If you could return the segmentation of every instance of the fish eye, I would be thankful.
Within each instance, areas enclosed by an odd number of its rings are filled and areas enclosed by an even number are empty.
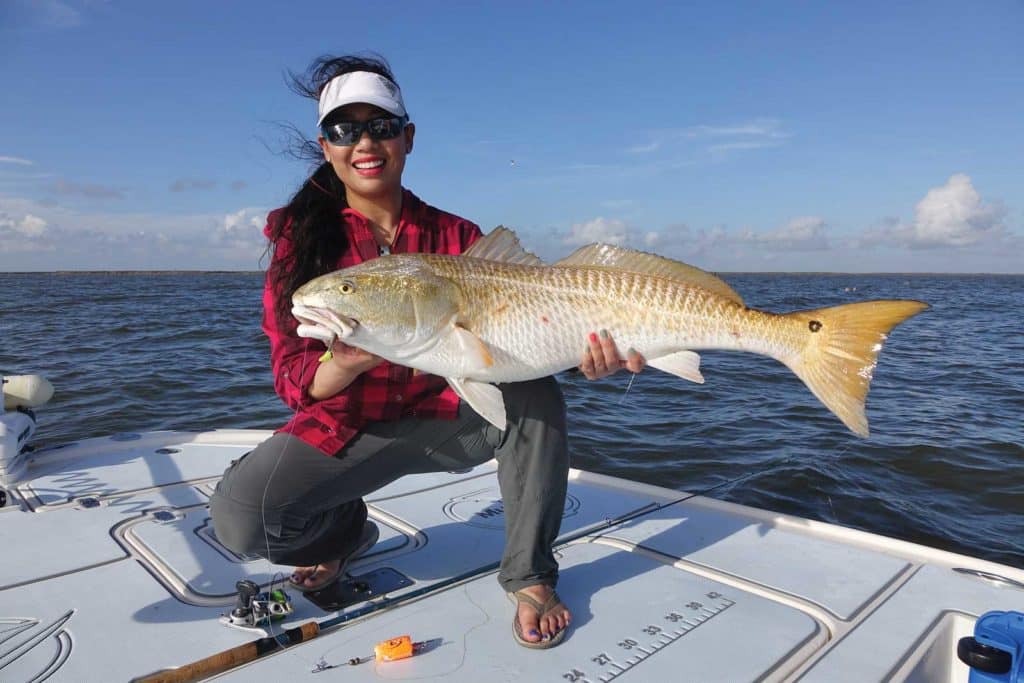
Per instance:
[[[353,284],[349,282],[343,282],[339,287],[339,291],[343,294],[349,294],[353,293],[355,289]]]

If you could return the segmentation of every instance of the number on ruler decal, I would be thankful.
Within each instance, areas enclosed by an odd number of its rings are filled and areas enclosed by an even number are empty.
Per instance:
[[[663,627],[653,624],[640,628],[644,636],[638,636],[639,640],[627,637],[616,643],[619,648],[630,652],[628,658],[617,661],[606,652],[601,652],[591,657],[590,662],[604,670],[596,674],[596,679],[591,669],[591,678],[587,678],[588,672],[582,669],[589,667],[574,668],[569,672],[563,674],[563,679],[576,683],[589,683],[598,679],[604,683],[608,683],[632,669],[665,647],[672,644],[723,611],[736,604],[716,591],[712,591],[705,594],[707,598],[716,602],[705,606],[702,602],[694,601],[684,604],[685,608],[695,611],[703,610],[704,614],[687,617],[682,607],[664,614],[664,620],[676,625]]]

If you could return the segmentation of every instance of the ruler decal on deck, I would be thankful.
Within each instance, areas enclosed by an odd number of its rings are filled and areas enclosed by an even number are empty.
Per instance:
[[[661,650],[671,645],[706,622],[736,603],[713,590],[705,595],[706,601],[691,601],[681,607],[668,610],[657,623],[650,623],[638,628],[636,632],[616,639],[613,646],[590,657],[588,664],[573,668],[562,674],[562,679],[576,683],[606,683],[625,673]]]

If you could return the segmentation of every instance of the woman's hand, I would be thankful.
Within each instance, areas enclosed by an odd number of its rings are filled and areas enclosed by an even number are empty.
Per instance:
[[[629,348],[625,360],[621,356],[616,344],[607,330],[601,330],[600,334],[590,333],[588,340],[588,345],[584,352],[579,369],[590,380],[599,379],[615,373],[624,368],[633,373],[639,373],[645,366],[646,361],[635,349]]]
[[[316,400],[323,400],[337,394],[346,388],[361,374],[382,363],[384,359],[366,351],[346,344],[336,339],[330,350],[331,358],[319,364],[312,382],[308,390],[309,396]]]
[[[358,375],[379,365],[384,359],[360,348],[348,345],[336,339],[330,350],[332,355],[331,362],[344,371]]]

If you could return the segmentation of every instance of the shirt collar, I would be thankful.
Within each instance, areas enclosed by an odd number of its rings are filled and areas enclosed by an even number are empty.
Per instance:
[[[403,188],[402,208],[399,223],[399,228],[402,224],[409,223],[415,223],[419,211],[422,204],[421,200],[408,189]],[[342,211],[342,215],[349,219],[360,223],[363,227],[368,227],[368,219],[358,211],[349,207],[345,207]]]

